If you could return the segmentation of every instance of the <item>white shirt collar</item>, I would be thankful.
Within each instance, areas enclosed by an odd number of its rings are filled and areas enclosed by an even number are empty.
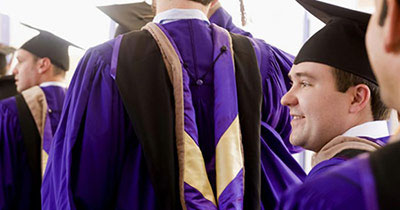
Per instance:
[[[354,137],[361,136],[373,138],[380,138],[385,137],[390,135],[388,123],[387,121],[370,121],[372,122],[367,122],[356,126],[351,128],[344,133],[343,136]]]
[[[39,85],[41,87],[56,86],[60,87],[65,88],[67,87],[65,83],[61,82],[51,81],[53,82],[44,82]]]
[[[184,19],[197,19],[202,20],[210,24],[210,23],[206,15],[201,11],[197,9],[171,9],[166,11],[165,11],[158,14],[154,17],[153,22],[155,23],[164,24]]]

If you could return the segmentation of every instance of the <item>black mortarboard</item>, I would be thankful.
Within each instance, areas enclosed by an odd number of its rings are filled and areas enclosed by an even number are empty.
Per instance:
[[[7,55],[14,52],[16,49],[14,48],[0,43],[0,54]]]
[[[354,74],[377,84],[377,82],[369,62],[365,45],[365,36],[370,16],[369,14],[344,8],[337,6],[314,0],[297,0],[301,5],[313,15],[325,23],[327,25],[312,36],[303,46],[295,59],[294,64],[298,64],[302,62],[315,62],[325,64],[344,71]]]
[[[25,24],[22,24],[28,27],[36,30],[40,32],[39,34],[28,41],[21,46],[21,50],[22,49],[26,50],[35,55],[41,58],[46,57],[50,59],[53,64],[66,71],[69,69],[69,63],[68,46],[72,46],[83,49],[51,33]]]
[[[122,4],[117,5],[99,6],[98,8],[107,15],[113,20],[119,24],[115,32],[115,36],[135,30],[140,30],[143,26],[152,21],[154,17],[154,13],[151,6],[145,2],[138,3]]]

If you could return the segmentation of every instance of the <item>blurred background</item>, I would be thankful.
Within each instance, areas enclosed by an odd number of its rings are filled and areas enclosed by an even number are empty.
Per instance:
[[[99,10],[96,6],[137,2],[144,1],[142,0],[24,0],[0,0],[0,43],[10,45],[16,48],[39,33],[20,24],[22,22],[51,32],[85,49],[85,50],[70,47],[71,66],[67,76],[69,82],[80,59],[87,49],[102,43],[112,38],[117,24]],[[323,26],[322,22],[311,16],[294,0],[243,0],[245,5],[247,24],[244,29],[251,32],[255,37],[263,39],[267,42],[291,54],[296,55],[301,46],[309,37]],[[373,8],[373,0],[324,0],[322,1],[353,9],[371,13]],[[241,26],[241,21],[239,0],[219,0],[224,8],[231,14],[236,25]],[[308,173],[312,152],[304,152],[294,156]],[[152,0],[146,0],[150,5]],[[8,59],[14,59],[10,55]]]

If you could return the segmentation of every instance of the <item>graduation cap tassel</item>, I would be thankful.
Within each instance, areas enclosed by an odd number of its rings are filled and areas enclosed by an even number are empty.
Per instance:
[[[242,26],[245,26],[247,22],[246,17],[245,8],[243,0],[239,0],[240,3],[241,17]]]

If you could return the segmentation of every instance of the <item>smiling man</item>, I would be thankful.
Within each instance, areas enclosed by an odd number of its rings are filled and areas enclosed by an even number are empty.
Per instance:
[[[292,144],[316,152],[312,161],[313,168],[306,180],[308,180],[337,165],[362,153],[376,150],[385,144],[389,137],[387,121],[389,111],[380,100],[379,89],[369,63],[364,44],[365,31],[369,18],[368,14],[353,11],[316,1],[303,0],[299,2],[309,11],[324,22],[326,26],[309,39],[302,48],[296,58],[289,75],[294,84],[281,100],[282,104],[288,106],[292,117],[292,132],[290,138]],[[348,18],[338,18],[336,12],[348,14]]]
[[[400,201],[398,192],[400,187],[400,169],[398,165],[400,161],[400,135],[393,136],[393,142],[378,151],[360,156],[339,166],[323,175],[289,191],[282,197],[278,209],[292,210],[296,209],[313,210],[317,210],[321,209],[328,210],[338,209],[345,210],[365,209],[370,210],[400,209]],[[380,85],[382,98],[386,105],[399,111],[400,107],[399,93],[400,85],[398,81],[400,74],[400,0],[375,0],[376,9],[370,20],[367,33],[366,43],[369,57],[374,71]]]

